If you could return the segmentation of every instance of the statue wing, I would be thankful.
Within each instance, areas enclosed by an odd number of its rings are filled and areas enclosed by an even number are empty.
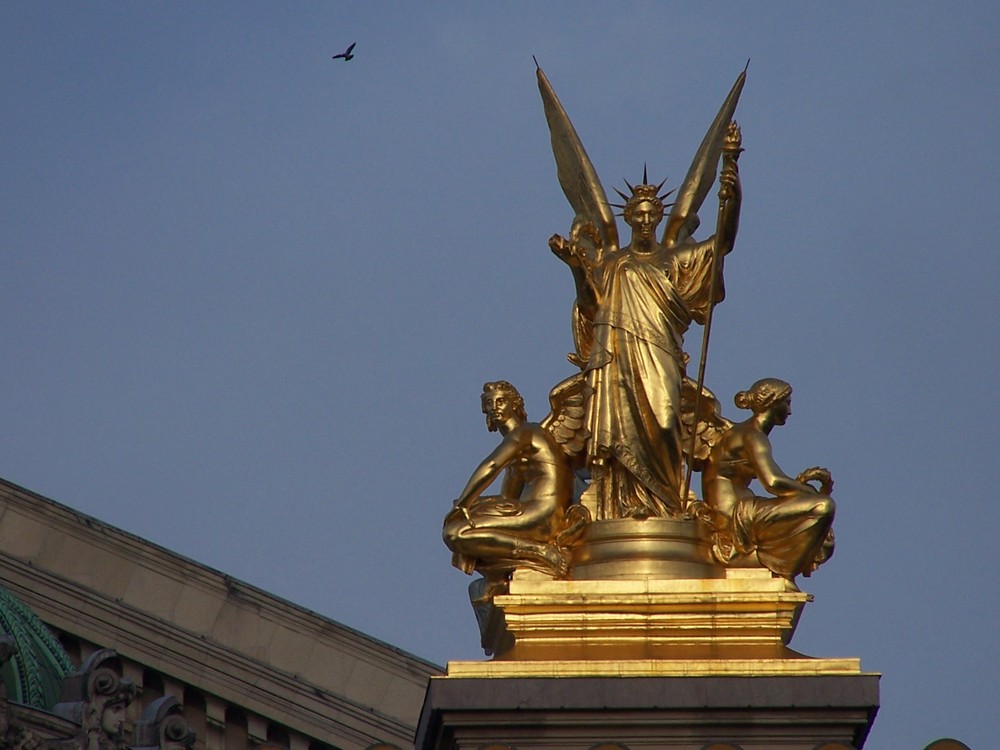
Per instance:
[[[701,470],[712,449],[726,431],[733,426],[733,422],[722,416],[720,403],[713,392],[703,386],[696,413],[695,408],[697,384],[693,379],[684,376],[681,388],[681,422],[683,438],[683,448],[686,456],[696,470]],[[689,455],[692,433],[695,437],[693,456]]]
[[[585,374],[580,372],[559,383],[550,391],[549,398],[551,411],[541,423],[542,428],[547,429],[568,457],[573,458],[580,454],[589,436],[589,431],[586,426],[586,409],[590,388],[587,384]]]
[[[563,191],[576,214],[573,225],[576,230],[590,223],[595,227],[601,239],[602,247],[595,250],[606,255],[617,251],[619,242],[616,222],[603,187],[575,129],[541,68],[536,66],[536,75],[546,117],[550,132],[558,179]]]
[[[699,147],[683,183],[678,191],[664,231],[663,245],[669,247],[688,240],[699,226],[698,211],[715,181],[723,143],[729,123],[732,119],[746,79],[746,68],[737,79]]]

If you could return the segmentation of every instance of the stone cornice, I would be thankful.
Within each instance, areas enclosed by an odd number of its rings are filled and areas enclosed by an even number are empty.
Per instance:
[[[0,480],[0,577],[50,624],[103,646],[113,647],[125,656],[302,733],[344,748],[362,748],[377,740],[409,745],[428,678],[441,671],[435,666],[342,625],[52,501]]]

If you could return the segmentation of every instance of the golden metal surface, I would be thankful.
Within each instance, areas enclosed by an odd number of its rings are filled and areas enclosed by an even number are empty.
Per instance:
[[[731,184],[736,165],[736,161],[742,151],[742,132],[734,120],[729,125],[722,147],[723,177],[729,176],[729,179],[720,180],[718,225],[722,226],[726,212],[727,204],[733,197]],[[712,277],[709,297],[710,303],[703,328],[703,333],[693,407],[693,412],[696,416],[700,410],[700,404],[703,393],[711,328],[719,278],[717,274]],[[698,431],[692,429],[690,439],[688,467],[680,497],[686,502],[690,502],[689,491],[694,465],[690,457],[694,457]],[[714,249],[713,264],[720,264],[719,249],[718,243]]]
[[[794,653],[786,649],[808,595],[799,591],[791,581],[768,575],[742,578],[700,579],[635,579],[560,581],[514,579],[507,594],[495,597],[492,625],[499,659],[512,660],[682,659],[689,658],[785,658]],[[513,643],[512,648],[500,649],[503,643]]]
[[[747,71],[740,74],[708,129],[672,204],[644,172],[642,182],[618,193],[630,240],[622,246],[606,193],[573,125],[540,68],[537,77],[561,187],[575,213],[568,236],[552,235],[549,249],[570,268],[575,287],[571,361],[580,371],[551,389],[551,413],[539,423],[528,422],[520,394],[505,380],[485,384],[481,403],[489,429],[501,432],[502,443],[477,467],[445,518],[443,535],[458,568],[484,576],[470,588],[487,653],[497,654],[491,665],[455,666],[456,674],[494,675],[623,674],[858,674],[857,660],[812,660],[787,648],[807,597],[792,583],[796,575],[808,574],[833,553],[831,479],[828,471],[814,466],[793,479],[782,472],[772,457],[768,433],[790,416],[790,385],[765,379],[736,397],[737,406],[753,410],[752,418],[734,425],[703,381],[713,307],[724,298],[723,262],[737,236],[742,197],[738,160],[743,136],[733,119]],[[705,326],[697,379],[688,378],[684,336],[692,322]],[[697,242],[698,211],[716,183],[719,187],[715,233]],[[702,472],[702,501],[690,491],[691,471]],[[755,479],[773,496],[755,496],[749,486]],[[502,474],[500,495],[482,494]]]
[[[704,469],[702,483],[704,499],[711,512],[710,522],[714,529],[714,553],[724,565],[749,560],[751,564],[758,562],[777,574],[790,579],[801,573],[808,575],[832,555],[835,505],[830,495],[834,483],[828,470],[818,467],[807,469],[794,479],[786,475],[774,461],[768,436],[775,425],[784,425],[791,413],[791,386],[784,381],[769,378],[757,381],[751,388],[735,395],[737,407],[752,410],[753,416],[723,432],[711,452]],[[755,479],[775,497],[758,497],[751,491],[750,484]],[[820,489],[814,488],[808,481],[820,482]]]
[[[586,661],[499,661],[477,662],[453,661],[447,664],[447,678],[465,678],[594,677],[739,676],[844,675],[861,675],[860,660],[855,658],[831,659],[691,659],[665,660],[661,659]]]
[[[582,411],[584,382],[578,377],[553,390],[553,414],[540,424],[527,421],[523,400],[516,388],[506,381],[489,382],[484,385],[481,403],[488,429],[500,432],[504,440],[477,468],[445,518],[443,536],[445,543],[454,553],[453,563],[467,573],[477,569],[487,581],[479,600],[487,601],[504,589],[513,570],[523,566],[561,577],[568,574],[570,559],[568,548],[583,529],[587,513],[579,506],[567,513],[574,484],[570,460],[575,442],[566,422],[573,422],[573,415]],[[502,472],[504,476],[499,497],[480,495]]]
[[[539,84],[551,133],[559,180],[577,215],[569,239],[554,235],[549,242],[551,250],[571,268],[577,291],[574,326],[577,350],[571,359],[583,368],[592,391],[588,403],[587,422],[590,435],[586,453],[592,481],[583,501],[597,520],[634,517],[675,517],[683,514],[688,499],[681,497],[682,476],[681,385],[684,374],[683,336],[692,321],[703,323],[712,305],[722,298],[721,258],[733,248],[742,198],[735,158],[728,161],[721,177],[726,198],[720,202],[717,234],[697,243],[690,236],[698,224],[697,212],[714,181],[727,130],[746,76],[740,76],[708,132],[673,205],[661,242],[655,235],[665,213],[659,184],[628,185],[631,195],[624,194],[623,216],[632,233],[631,241],[618,251],[616,231],[589,207],[608,204],[605,194],[576,133],[543,74],[538,70]]]

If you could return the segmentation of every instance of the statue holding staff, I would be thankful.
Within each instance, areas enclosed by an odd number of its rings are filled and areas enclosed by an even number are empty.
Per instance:
[[[724,196],[715,235],[697,243],[691,236],[699,224],[697,212],[714,182],[746,71],[739,76],[703,141],[673,205],[660,240],[655,236],[666,209],[659,185],[650,185],[644,172],[643,182],[624,194],[623,217],[633,232],[630,243],[619,250],[617,228],[606,195],[573,127],[540,68],[536,71],[551,135],[560,183],[576,214],[570,237],[553,236],[549,243],[553,252],[571,268],[576,286],[574,313],[575,353],[569,356],[584,372],[591,391],[587,407],[587,461],[592,483],[583,499],[597,519],[683,516],[688,501],[682,494],[684,465],[681,424],[681,385],[685,374],[683,337],[691,322],[705,323],[713,304],[723,299],[723,258],[734,247],[742,193],[736,161],[739,147],[726,151],[720,180]]]

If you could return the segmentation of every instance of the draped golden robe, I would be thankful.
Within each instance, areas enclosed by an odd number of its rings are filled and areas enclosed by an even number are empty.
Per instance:
[[[593,322],[593,341],[585,372],[592,391],[588,406],[589,441],[588,458],[597,501],[597,518],[666,517],[680,515],[683,506],[679,497],[683,482],[680,412],[680,388],[685,369],[682,355],[683,335],[692,321],[703,323],[708,310],[713,263],[712,240],[641,254],[627,248],[608,259],[595,276],[600,304]],[[724,298],[720,262],[716,301]]]

